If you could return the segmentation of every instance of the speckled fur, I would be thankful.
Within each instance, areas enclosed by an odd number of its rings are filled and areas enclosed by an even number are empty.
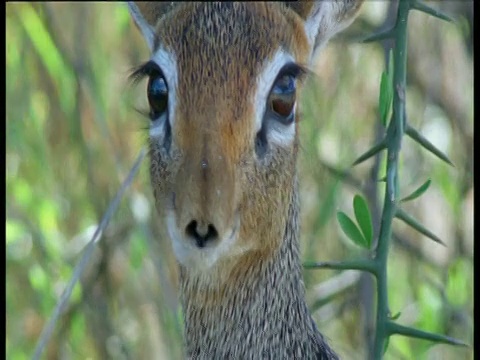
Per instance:
[[[193,359],[338,359],[318,330],[310,315],[304,299],[305,293],[301,272],[298,243],[298,197],[295,182],[295,189],[292,193],[292,200],[289,207],[288,219],[282,244],[274,256],[265,257],[260,253],[249,254],[249,258],[239,262],[230,276],[235,280],[227,281],[227,285],[215,290],[206,290],[197,284],[186,279],[182,281],[182,299],[185,315],[187,353]]]
[[[151,176],[152,186],[160,216],[172,211],[180,229],[195,215],[215,224],[221,237],[231,228],[236,214],[240,215],[240,226],[236,246],[245,250],[228,253],[207,270],[180,264],[180,294],[185,316],[185,344],[187,357],[193,359],[338,359],[317,329],[306,304],[299,252],[299,212],[296,162],[298,147],[298,130],[292,143],[282,146],[271,144],[264,158],[258,158],[255,152],[255,137],[252,94],[256,86],[256,80],[263,65],[281,47],[293,56],[299,64],[307,65],[315,46],[327,40],[322,38],[337,21],[353,16],[362,0],[335,1],[335,14],[319,28],[317,35],[310,44],[304,29],[304,22],[311,12],[312,4],[250,3],[198,3],[158,4],[136,3],[143,17],[155,30],[153,52],[160,46],[175,54],[178,71],[177,104],[172,125],[171,146],[167,148],[156,140],[150,139]],[[205,162],[209,165],[204,169],[200,164]]]

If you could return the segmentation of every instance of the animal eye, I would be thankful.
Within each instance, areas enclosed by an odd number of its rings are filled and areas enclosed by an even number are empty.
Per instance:
[[[167,111],[168,103],[168,89],[166,81],[161,73],[157,71],[153,71],[150,75],[147,87],[147,92],[148,100],[150,107],[150,115],[152,119],[156,119],[162,115]]]
[[[271,111],[280,117],[281,121],[286,124],[290,124],[294,119],[294,109],[296,98],[296,82],[294,76],[288,74],[282,76],[277,79],[273,86],[268,99],[269,106]]]

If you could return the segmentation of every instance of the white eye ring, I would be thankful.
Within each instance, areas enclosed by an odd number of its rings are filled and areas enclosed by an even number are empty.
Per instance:
[[[253,95],[253,104],[255,111],[255,135],[265,126],[266,136],[267,143],[273,143],[279,146],[289,147],[295,139],[295,123],[294,121],[289,124],[275,124],[275,120],[267,124],[264,124],[265,115],[269,105],[268,102],[275,82],[281,70],[289,63],[295,63],[294,57],[280,48],[270,59],[266,60],[260,73],[257,79],[256,91]],[[295,105],[293,111],[295,111]]]

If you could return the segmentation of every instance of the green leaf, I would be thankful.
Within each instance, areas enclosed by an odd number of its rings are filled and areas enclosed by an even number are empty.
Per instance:
[[[417,198],[421,195],[429,188],[431,181],[429,178],[426,182],[425,182],[413,192],[409,195],[402,199],[401,198],[401,202],[405,202]]]
[[[393,66],[393,53],[391,48],[389,54],[387,67],[386,71],[382,72],[380,85],[379,102],[380,119],[383,125],[387,126],[388,117],[391,112],[391,110],[393,99],[393,75],[394,71]]]
[[[337,214],[337,218],[340,225],[345,234],[356,244],[365,248],[369,248],[366,240],[363,236],[355,223],[344,213],[339,211]]]
[[[379,98],[379,104],[380,120],[385,127],[387,124],[387,117],[390,109],[391,101],[389,86],[388,74],[384,71],[381,75],[380,89]]]
[[[366,201],[362,196],[357,194],[354,198],[353,203],[354,211],[357,222],[359,225],[367,245],[369,250],[372,242],[373,234],[373,229],[370,211],[368,205]]]
[[[391,321],[392,319],[392,321],[395,320],[396,320],[400,317],[401,313],[402,312],[397,312],[397,313],[389,317]]]
[[[390,48],[389,53],[388,72],[387,70],[389,80],[391,85],[391,90],[393,91],[394,70],[394,61],[393,48]]]

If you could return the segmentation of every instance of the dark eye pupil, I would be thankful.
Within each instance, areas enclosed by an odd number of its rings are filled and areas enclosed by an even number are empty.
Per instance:
[[[285,119],[289,122],[293,121],[293,113],[296,97],[296,89],[295,78],[290,75],[284,75],[277,80],[272,89],[270,96],[270,107],[273,112]]]
[[[168,90],[166,82],[162,75],[158,74],[155,74],[150,77],[147,88],[147,94],[149,103],[151,110],[151,115],[153,119],[161,115],[167,110],[168,100]]]
[[[285,101],[282,99],[273,99],[271,105],[273,111],[279,115],[283,117],[289,117],[291,114],[293,110],[294,102],[290,101]]]

